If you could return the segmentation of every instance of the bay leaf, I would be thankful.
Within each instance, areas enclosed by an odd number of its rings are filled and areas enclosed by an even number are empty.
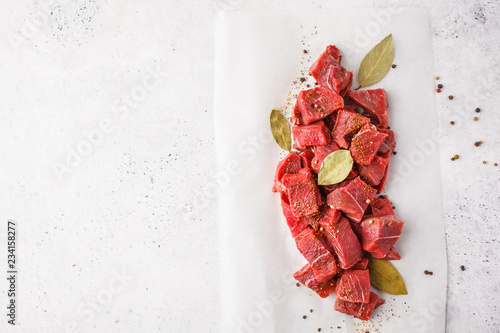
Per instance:
[[[358,72],[359,87],[357,89],[375,84],[385,76],[391,67],[394,59],[394,47],[392,34],[390,34],[386,37],[366,54],[361,63]]]
[[[348,175],[352,169],[353,165],[353,160],[349,150],[342,149],[331,153],[323,160],[318,177],[318,185],[331,185],[336,184],[344,180]]]
[[[288,122],[284,115],[277,109],[272,109],[270,117],[270,126],[273,137],[278,145],[284,150],[291,151],[291,136],[290,127]]]
[[[368,266],[371,284],[383,291],[389,294],[396,295],[408,295],[404,281],[402,277],[395,267],[389,262],[385,260],[377,259],[370,256]]]

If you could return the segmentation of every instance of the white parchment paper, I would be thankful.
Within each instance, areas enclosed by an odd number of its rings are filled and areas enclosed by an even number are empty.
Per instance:
[[[437,138],[437,119],[435,107],[435,82],[427,11],[422,9],[380,9],[297,12],[235,12],[218,14],[216,27],[215,122],[220,185],[221,280],[224,332],[317,332],[318,328],[325,332],[444,332],[445,326],[447,273]],[[322,299],[304,286],[296,287],[292,274],[307,263],[296,248],[281,212],[279,195],[271,192],[276,164],[284,155],[273,141],[269,129],[269,115],[272,108],[289,106],[294,93],[315,81],[310,79],[302,84],[298,80],[329,43],[337,45],[344,57],[342,64],[357,75],[357,69],[364,55],[388,33],[393,33],[396,65],[383,80],[370,88],[385,87],[389,98],[389,124],[396,134],[397,154],[392,157],[386,191],[396,208],[397,217],[406,223],[397,247],[403,259],[393,263],[404,277],[409,294],[405,296],[392,296],[376,290],[386,301],[374,314],[371,322],[363,322],[333,311],[334,296]],[[432,271],[433,275],[425,275],[424,270]]]

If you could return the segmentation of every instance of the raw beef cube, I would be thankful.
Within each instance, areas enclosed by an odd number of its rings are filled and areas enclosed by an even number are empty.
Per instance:
[[[276,171],[275,175],[275,179],[272,191],[275,192],[283,192],[287,190],[285,188],[282,184],[282,178],[285,174],[289,173],[293,174],[299,172],[301,168],[301,160],[300,155],[294,152],[290,152],[283,160],[279,162]]]
[[[311,172],[310,168],[304,168],[295,174],[285,174],[282,179],[282,183],[286,188],[289,201],[293,212],[296,217],[315,215],[319,213],[319,207],[322,203],[321,196]]]
[[[298,95],[297,99],[298,109],[301,115],[302,123],[307,125],[322,119],[337,110],[343,107],[344,103],[342,97],[333,91],[322,87],[317,87],[312,89],[301,91]]]
[[[360,222],[364,214],[364,212],[375,195],[376,190],[371,187],[363,181],[359,176],[353,179],[348,181],[347,184],[336,189],[327,196],[327,204],[331,207],[341,211],[350,219],[357,222]]]
[[[384,190],[388,175],[388,166],[387,166],[383,177],[382,178],[379,185],[375,187],[377,191],[377,194],[379,194]]]
[[[336,280],[333,278],[325,282],[320,283],[315,277],[312,268],[308,262],[301,270],[297,272],[293,275],[295,279],[305,286],[306,286],[316,292],[320,297],[325,298],[335,292],[336,284]]]
[[[323,120],[313,124],[307,125],[297,126],[293,126],[292,129],[294,141],[294,148],[302,149],[308,146],[321,146],[326,145],[330,143],[332,139],[330,129],[324,124]]]
[[[351,87],[347,88],[347,87],[352,81],[352,72],[347,72],[345,68],[340,65],[341,59],[338,48],[335,46],[330,45],[314,64],[310,68],[309,72],[316,80],[320,86],[325,87],[338,93],[342,91],[346,91]]]
[[[356,165],[353,165],[353,167],[350,172],[346,178],[346,180],[349,180],[354,178],[357,177],[359,173],[357,168]]]
[[[355,105],[350,104],[348,105],[344,105],[343,110],[346,111],[357,113],[357,109]]]
[[[312,147],[308,147],[301,151],[299,154],[301,158],[303,168],[307,167],[308,168],[312,168],[312,159],[313,159],[315,155],[314,151]]]
[[[369,320],[372,314],[374,309],[386,302],[376,294],[371,291],[369,298],[369,303],[357,303],[347,302],[337,298],[335,302],[334,310],[347,314],[352,315],[360,319],[365,320]]]
[[[349,220],[351,227],[351,228],[359,240],[361,239],[361,226],[359,222],[356,222]]]
[[[392,130],[388,129],[379,129],[379,132],[386,134],[387,134],[387,136],[382,142],[379,148],[378,154],[381,155],[387,154],[389,152],[388,156],[389,155],[394,151],[396,145],[394,133]]]
[[[334,112],[325,118],[324,119],[325,124],[330,128],[333,129],[335,125],[337,117],[337,112]]]
[[[353,102],[362,107],[370,114],[370,118],[373,120],[374,124],[381,128],[388,128],[388,122],[387,107],[388,107],[386,90],[382,89],[376,89],[372,90],[352,91],[348,92],[348,96]]]
[[[375,217],[365,220],[361,224],[361,236],[362,240],[361,243],[364,250],[371,253],[373,257],[381,259],[385,257],[399,238],[401,234],[401,232],[404,222],[396,219],[394,216],[386,216],[382,217]]]
[[[356,113],[344,110],[340,110],[337,115],[337,119],[332,133],[334,141],[340,148],[348,148],[351,139],[353,135],[365,125],[369,123],[369,119],[360,115]]]
[[[313,227],[315,230],[319,230],[320,227],[322,223],[334,223],[338,221],[341,217],[341,213],[337,210],[326,206],[327,207],[323,207],[320,214],[309,218],[309,225]],[[328,242],[325,237],[325,243],[324,241],[326,248],[331,247],[329,242]],[[333,253],[333,248],[329,249],[329,251]]]
[[[292,115],[290,120],[293,125],[302,125],[303,123],[301,114],[299,109],[299,105],[297,102],[294,107]]]
[[[389,199],[381,198],[375,198],[371,201],[370,205],[372,210],[372,217],[391,216],[395,216],[394,210],[393,210],[391,201]]]
[[[360,177],[370,185],[375,186],[379,185],[381,181],[384,176],[389,163],[389,159],[375,156],[373,160],[369,165],[365,165],[359,164],[358,167]]]
[[[389,251],[385,257],[382,259],[387,260],[400,260],[401,258],[400,254],[398,252],[394,246],[389,250]]]
[[[320,221],[320,231],[322,227],[324,235],[333,248],[335,254],[341,268],[344,269],[348,269],[358,262],[361,258],[362,254],[362,249],[358,239],[352,230],[349,221],[345,218],[341,216],[340,220],[332,222],[327,220],[323,221]]]
[[[367,268],[369,260],[368,258],[362,258],[361,260],[356,263],[356,264],[351,267],[352,270],[365,270]]]
[[[325,282],[333,278],[338,272],[337,262],[331,253],[325,248],[316,235],[314,229],[308,227],[295,237],[295,241],[298,249],[309,263],[314,273],[315,279],[320,283]]]
[[[287,222],[288,227],[289,227],[293,238],[309,226],[309,222],[306,217],[301,217],[299,218],[295,216],[289,202],[288,198],[285,193],[281,193],[281,204],[283,213]]]
[[[370,291],[370,281],[369,274],[368,270],[347,270],[337,282],[336,293],[337,299],[342,300],[348,302],[365,303],[369,303]]]
[[[354,72],[351,71],[347,72],[348,78],[348,82],[346,86],[341,90],[339,94],[343,97],[345,96],[350,89],[352,85],[353,79],[353,73]]]
[[[387,136],[387,134],[381,133],[374,129],[368,124],[365,124],[353,138],[351,143],[350,150],[353,159],[356,163],[364,165],[368,165],[372,162],[376,155],[381,143]]]
[[[331,143],[331,144],[323,146],[318,146],[315,151],[315,155],[313,159],[312,160],[312,168],[317,174],[320,171],[323,160],[330,154],[335,151],[339,150],[339,148],[335,143]]]

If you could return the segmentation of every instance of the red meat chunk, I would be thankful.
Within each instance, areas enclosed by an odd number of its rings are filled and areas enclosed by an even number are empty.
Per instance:
[[[393,210],[391,201],[389,199],[381,198],[375,198],[371,201],[370,205],[372,210],[372,217],[391,216],[395,216],[394,210]]]
[[[312,168],[312,159],[314,158],[315,154],[315,153],[312,147],[310,147],[303,149],[299,154],[299,155],[301,158],[302,163],[302,167]]]
[[[308,227],[295,237],[295,241],[298,249],[310,264],[314,274],[315,279],[320,283],[325,282],[333,278],[338,272],[337,262],[333,256],[320,241],[316,235],[314,229]]]
[[[388,153],[389,156],[394,150],[396,145],[394,132],[392,130],[388,129],[379,129],[379,132],[386,134],[387,134],[387,136],[382,142],[379,148],[378,154],[380,155],[384,155]]]
[[[379,194],[384,190],[388,175],[388,166],[387,166],[383,177],[382,178],[379,185],[375,187],[377,191],[377,194]]]
[[[334,309],[340,312],[351,315],[363,320],[369,320],[374,310],[379,306],[386,302],[376,294],[371,291],[369,298],[369,303],[357,303],[347,302],[342,300],[338,298],[336,300]]]
[[[333,91],[322,87],[317,87],[312,89],[302,91],[298,94],[297,101],[298,109],[301,115],[302,122],[307,125],[322,119],[335,111],[343,107],[344,103],[342,97]]]
[[[332,139],[330,129],[324,124],[323,120],[315,123],[307,125],[297,126],[293,126],[292,130],[294,141],[294,148],[302,149],[308,146],[321,146],[326,145],[330,143]]]
[[[290,120],[293,125],[302,125],[303,123],[301,114],[299,109],[299,105],[296,101],[296,103],[294,107],[292,115]]]
[[[347,270],[337,282],[336,293],[337,299],[348,302],[365,303],[369,303],[370,291],[370,281],[369,274],[368,270]]]
[[[320,171],[323,160],[330,154],[335,151],[339,150],[339,148],[335,143],[331,143],[331,144],[323,146],[320,146],[316,148],[314,157],[312,160],[312,168],[317,174]]]
[[[359,222],[356,222],[349,220],[351,227],[351,228],[358,238],[360,241],[361,237],[361,226]]]
[[[369,165],[365,165],[359,164],[358,167],[360,177],[370,185],[375,186],[379,185],[384,176],[388,166],[389,160],[390,159],[386,158],[375,156],[373,160]]]
[[[352,270],[366,270],[367,266],[368,266],[369,260],[368,258],[362,258],[361,260],[356,263],[356,264],[351,267]]]
[[[319,295],[320,297],[325,298],[335,292],[336,284],[336,280],[333,278],[325,282],[320,283],[315,277],[312,269],[310,264],[306,264],[301,270],[297,272],[293,275],[295,279],[305,286],[311,289]]]
[[[335,125],[337,117],[337,112],[334,112],[324,119],[325,124],[330,128],[333,129]]]
[[[300,155],[294,152],[290,152],[283,160],[279,162],[276,171],[275,175],[275,179],[272,191],[275,192],[283,192],[287,190],[282,184],[282,178],[285,174],[289,173],[294,174],[300,171],[301,167],[301,160]]]
[[[387,107],[388,107],[386,90],[382,89],[376,89],[374,90],[348,91],[348,96],[353,102],[362,107],[368,112],[374,124],[381,128],[388,128],[388,122]]]
[[[286,188],[288,197],[292,211],[296,217],[315,215],[319,213],[319,207],[322,203],[321,196],[310,169],[308,168],[304,168],[295,174],[285,174],[282,179],[282,183]]]
[[[327,196],[327,204],[331,207],[341,211],[350,219],[357,222],[360,222],[364,214],[364,212],[375,195],[376,190],[371,187],[363,181],[359,176],[349,181],[345,185],[336,189]]]
[[[357,109],[355,105],[349,104],[348,105],[344,105],[344,107],[342,109],[346,111],[357,113]]]
[[[309,222],[308,222],[307,218],[303,217],[298,218],[294,214],[289,202],[288,198],[285,193],[281,193],[281,204],[283,213],[287,222],[288,227],[289,227],[293,237],[297,236],[301,232],[308,227]]]
[[[320,221],[320,226],[323,230],[324,235],[333,248],[335,254],[341,268],[344,269],[348,269],[358,262],[362,256],[362,249],[358,239],[352,230],[349,222],[346,218],[342,217],[337,221],[330,221],[326,220]]]
[[[404,222],[396,219],[394,216],[385,216],[383,217],[374,217],[364,220],[361,224],[361,243],[364,250],[371,253],[373,257],[383,259],[389,252],[398,239],[399,239]]]
[[[353,159],[356,163],[364,165],[368,165],[372,162],[376,155],[379,149],[381,143],[387,136],[387,134],[381,133],[374,129],[368,124],[365,124],[360,130],[353,138],[351,144],[350,149]]]
[[[389,251],[385,257],[382,259],[387,260],[400,260],[401,258],[400,254],[398,252],[394,246],[389,250]]]
[[[321,214],[309,219],[309,224],[318,231],[321,225],[321,224],[330,223],[336,223],[341,217],[341,213],[337,210],[327,206],[322,208]],[[331,247],[330,243],[326,241],[324,242],[327,247]],[[333,254],[333,248],[329,249]]]
[[[353,79],[353,73],[354,72],[350,71],[348,72],[347,73],[348,77],[348,81],[347,85],[338,93],[343,97],[344,97],[350,89],[352,85]]]
[[[348,72],[345,68],[340,65],[341,59],[338,48],[335,46],[329,45],[326,50],[312,66],[309,71],[311,75],[315,78],[319,85],[334,91],[338,93],[345,92],[350,88],[349,84],[352,84],[352,72]]]
[[[332,132],[334,142],[341,148],[349,148],[349,143],[353,135],[365,125],[369,123],[369,118],[364,117],[357,113],[344,110],[339,110],[334,128]]]

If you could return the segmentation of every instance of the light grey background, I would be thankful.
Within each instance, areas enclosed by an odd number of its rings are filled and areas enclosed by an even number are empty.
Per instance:
[[[95,1],[39,0],[0,3],[0,152],[3,160],[0,166],[0,249],[5,249],[6,222],[10,217],[19,223],[18,327],[8,328],[3,314],[0,331],[39,332],[218,332],[219,308],[217,220],[214,194],[215,154],[213,132],[214,14],[220,10],[299,10],[344,7],[386,6],[386,1],[272,1],[217,0],[213,1]],[[499,322],[500,270],[498,262],[500,192],[498,188],[500,155],[499,116],[499,1],[401,1],[408,6],[424,6],[430,10],[436,73],[445,87],[437,99],[443,137],[441,144],[444,204],[449,267],[447,332],[497,332]],[[7,282],[0,283],[0,304],[6,304]],[[0,263],[5,263],[6,251],[0,251]],[[449,161],[455,153],[461,155],[458,161]],[[479,139],[484,142],[479,148],[473,145]]]

